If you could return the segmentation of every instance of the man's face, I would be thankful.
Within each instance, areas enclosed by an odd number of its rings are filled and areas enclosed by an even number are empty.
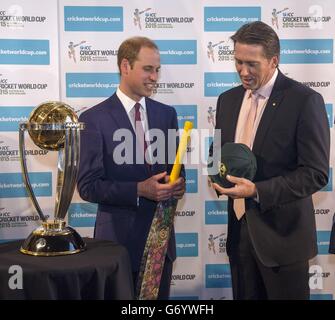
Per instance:
[[[131,67],[128,60],[124,58],[121,64],[121,70],[122,76],[121,85],[124,92],[126,94],[135,101],[139,101],[143,97],[147,97],[151,96],[157,82],[159,75],[160,67],[160,59],[159,52],[153,48],[142,47],[139,52],[137,59],[134,63],[133,67]]]
[[[275,56],[270,59],[266,58],[264,54],[263,47],[260,45],[243,44],[243,43],[236,42],[235,47],[235,65],[238,73],[242,82],[243,87],[246,89],[256,90],[267,83],[271,78],[278,64],[278,57]]]

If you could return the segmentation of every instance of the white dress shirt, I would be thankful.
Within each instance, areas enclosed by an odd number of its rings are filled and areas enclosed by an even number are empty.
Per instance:
[[[119,87],[118,86],[116,93],[117,96],[121,102],[126,111],[129,118],[131,124],[132,124],[134,130],[135,132],[135,109],[134,107],[137,102],[128,97],[126,94],[121,91]],[[140,111],[141,117],[141,121],[143,126],[144,132],[147,132],[149,127],[148,128],[148,123],[146,107],[145,97],[142,97],[140,101],[138,102],[141,106]]]

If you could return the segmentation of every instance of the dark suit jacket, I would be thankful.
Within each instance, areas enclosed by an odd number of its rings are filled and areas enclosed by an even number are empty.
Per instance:
[[[150,171],[146,164],[118,164],[114,162],[113,153],[120,142],[113,138],[114,132],[118,129],[128,129],[131,134],[131,141],[135,143],[135,134],[126,112],[116,94],[85,112],[80,116],[79,120],[85,123],[85,128],[82,132],[81,139],[80,166],[78,180],[78,190],[80,195],[84,200],[98,204],[98,209],[95,228],[95,237],[101,239],[112,240],[126,246],[130,254],[133,272],[138,272],[142,255],[157,203],[141,197],[137,207],[137,182],[142,181],[153,175],[166,171],[170,173],[172,165],[168,165],[167,152],[165,152],[165,164],[153,164]],[[146,105],[149,129],[161,129],[165,135],[165,146],[168,147],[168,129],[177,129],[178,125],[175,109],[146,97]],[[173,261],[176,256],[174,229],[172,230],[168,250],[168,257]],[[133,151],[132,161],[136,155],[135,148],[128,147],[127,151]]]
[[[289,264],[304,260],[308,260],[317,254],[316,231],[312,194],[324,187],[328,183],[329,163],[330,137],[329,126],[322,96],[316,92],[297,82],[284,76],[280,71],[258,127],[253,146],[253,151],[257,159],[257,172],[254,181],[258,191],[259,203],[251,199],[246,199],[246,216],[249,233],[257,255],[264,265],[269,267]],[[217,129],[221,129],[222,144],[226,142],[233,142],[239,113],[245,91],[241,85],[220,95],[218,99],[216,119]],[[228,256],[233,253],[239,237],[240,224],[236,219],[233,209],[233,202],[229,198],[228,205],[228,229],[227,250]]]

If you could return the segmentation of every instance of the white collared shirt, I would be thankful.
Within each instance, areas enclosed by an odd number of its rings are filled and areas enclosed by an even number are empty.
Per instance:
[[[117,96],[121,102],[127,113],[129,120],[132,125],[134,132],[136,132],[135,123],[135,109],[134,107],[137,102],[128,97],[127,95],[123,93],[119,87],[118,86],[116,93]],[[145,97],[142,97],[140,101],[138,102],[141,106],[140,111],[141,117],[141,121],[144,131],[147,135],[150,133],[149,130],[148,119],[147,114]],[[151,145],[152,144],[148,143],[148,150],[147,148],[148,155],[150,160],[152,160],[152,156]],[[150,142],[150,137],[151,136],[146,136],[146,140]]]
[[[119,87],[118,86],[116,93],[117,96],[121,102],[126,111],[129,118],[131,124],[132,124],[134,130],[135,132],[135,111],[134,106],[137,102],[128,97],[127,95],[123,93]],[[148,123],[145,98],[143,96],[139,102],[141,106],[140,111],[141,116],[141,120],[144,130],[144,132],[147,132],[149,127],[148,128]]]

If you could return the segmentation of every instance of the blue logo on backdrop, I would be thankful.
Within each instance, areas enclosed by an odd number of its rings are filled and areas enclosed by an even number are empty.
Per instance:
[[[198,233],[176,233],[176,252],[178,257],[194,257],[198,256]]]
[[[332,128],[334,123],[333,118],[333,105],[331,104],[325,104],[327,115],[329,123],[330,128]]]
[[[26,122],[28,119],[30,114],[33,109],[33,107],[16,107],[12,106],[14,107],[1,107],[0,110],[0,132],[3,131],[7,131],[18,132],[19,128],[19,123],[22,122]]]
[[[195,105],[174,105],[173,107],[176,109],[178,122],[178,126],[181,130],[184,126],[185,121],[189,121],[193,122],[193,128],[197,128],[197,106]]]
[[[243,24],[255,21],[261,20],[261,7],[204,7],[204,31],[235,31],[239,29]]]
[[[310,300],[333,300],[333,295],[331,294],[310,294]]]
[[[329,192],[333,191],[333,174],[332,167],[330,167],[329,170],[329,179],[328,183],[325,187],[320,190],[322,192]]]
[[[17,39],[0,39],[0,64],[6,64],[29,65],[50,65],[50,59],[49,40],[39,40]]]
[[[329,254],[328,249],[329,251],[330,237],[330,231],[317,231],[317,240],[318,250],[318,254],[323,255]]]
[[[159,49],[160,53],[161,64],[197,64],[197,40],[156,40],[155,42]]]
[[[197,193],[198,191],[198,170],[196,169],[187,169],[185,170],[186,178],[186,193]]]
[[[119,84],[119,73],[66,73],[66,97],[108,97],[112,95],[116,90]]]
[[[94,227],[96,218],[97,208],[97,204],[91,203],[72,203],[69,207],[69,224],[73,226],[74,227]]]
[[[204,83],[205,87],[204,89],[204,93],[206,97],[216,97],[220,95],[222,93],[228,90],[241,84],[240,79],[238,73],[234,72],[205,72],[204,75]]]
[[[280,54],[280,63],[287,64],[295,64],[299,63],[303,64],[322,63],[333,63],[333,39],[287,39],[283,40],[280,40],[281,53]]]
[[[205,201],[205,224],[226,224],[228,223],[227,202],[228,201]]]
[[[9,198],[28,197],[24,183],[23,184],[22,173],[0,173],[0,198]],[[28,174],[35,196],[52,196],[52,185],[51,187],[52,180],[52,176],[51,172],[32,172]]]
[[[65,31],[119,31],[123,31],[123,7],[111,6],[64,6],[64,21]]]
[[[229,264],[206,264],[205,268],[206,278],[206,288],[231,288],[232,286],[231,281],[231,277],[230,268]]]

